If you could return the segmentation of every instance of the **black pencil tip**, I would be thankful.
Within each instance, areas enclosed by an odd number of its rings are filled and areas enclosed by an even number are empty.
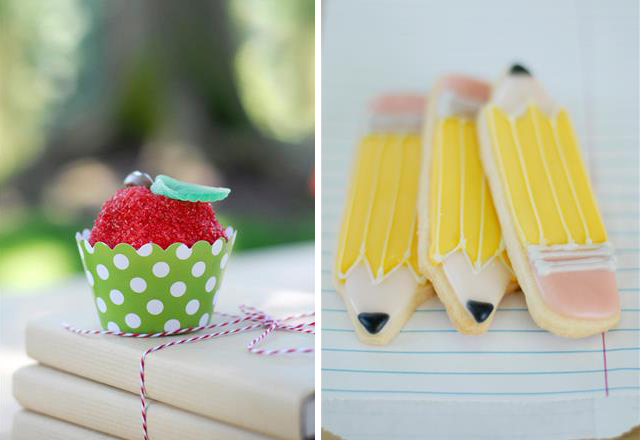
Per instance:
[[[376,334],[380,332],[387,322],[389,318],[389,315],[385,313],[360,313],[357,317],[360,322],[370,334]]]
[[[509,71],[510,75],[526,75],[530,76],[531,74],[528,69],[526,69],[523,65],[517,63],[512,65]]]
[[[466,305],[468,309],[478,323],[481,323],[487,320],[494,308],[493,304],[489,303],[472,300],[468,300]]]

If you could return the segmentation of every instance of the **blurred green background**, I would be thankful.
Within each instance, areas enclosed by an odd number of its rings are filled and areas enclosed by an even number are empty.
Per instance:
[[[137,168],[153,175],[161,173],[191,182],[232,187],[232,196],[214,206],[222,224],[233,224],[239,231],[236,250],[314,239],[313,183],[314,131],[314,0],[135,0],[4,0],[0,2],[0,291],[29,291],[71,275],[81,269],[73,236],[77,230],[90,227],[102,203],[120,187],[125,176]]]

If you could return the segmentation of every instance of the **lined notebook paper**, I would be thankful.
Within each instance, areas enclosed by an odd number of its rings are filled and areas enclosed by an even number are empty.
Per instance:
[[[325,8],[323,52],[322,251],[322,363],[323,427],[348,439],[371,438],[470,438],[514,438],[591,438],[617,435],[640,423],[640,304],[640,228],[638,222],[638,111],[637,4],[631,0],[612,3],[584,2],[447,2],[377,2],[369,7],[357,2],[330,2]],[[438,298],[423,303],[393,343],[380,348],[358,343],[343,304],[334,289],[331,272],[345,193],[355,147],[367,128],[367,102],[383,92],[426,90],[436,77],[451,70],[469,73],[492,80],[515,59],[528,65],[555,99],[568,108],[586,157],[609,236],[616,249],[622,316],[619,325],[608,333],[577,340],[559,338],[537,327],[530,317],[522,293],[506,296],[487,334],[471,337],[455,332]]]

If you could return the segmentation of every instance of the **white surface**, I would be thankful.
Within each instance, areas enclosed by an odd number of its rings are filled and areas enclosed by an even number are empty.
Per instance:
[[[0,438],[10,432],[12,418],[20,408],[11,395],[11,374],[18,368],[31,362],[24,353],[24,330],[28,320],[53,312],[68,309],[81,310],[91,314],[95,312],[90,289],[84,277],[78,277],[52,287],[47,291],[31,294],[17,294],[3,291],[0,298]],[[266,292],[274,290],[295,290],[313,293],[314,285],[314,248],[312,244],[301,244],[246,252],[234,255],[225,274],[224,284],[220,291],[223,296],[228,291],[240,292],[255,289]]]
[[[611,437],[640,422],[638,398],[640,379],[638,172],[638,7],[636,1],[523,1],[331,0],[325,3],[323,19],[322,114],[322,217],[322,316],[322,374],[323,426],[346,439],[383,438],[528,438],[543,439]],[[615,248],[619,267],[617,274],[623,311],[620,326],[605,335],[577,340],[562,339],[541,330],[532,322],[521,294],[511,295],[502,304],[488,333],[478,337],[456,334],[437,298],[421,306],[395,341],[384,348],[358,344],[341,301],[332,287],[331,270],[348,171],[355,145],[367,126],[366,106],[377,94],[398,91],[425,92],[440,74],[454,72],[470,73],[492,81],[515,60],[524,63],[541,81],[551,96],[568,109],[589,164],[607,229]],[[606,385],[603,350],[606,343]]]
[[[639,410],[637,398],[627,396],[615,399],[573,399],[569,401],[531,402],[516,401],[506,402],[496,402],[491,405],[475,403],[472,410],[466,408],[456,401],[442,401],[435,405],[412,401],[386,402],[368,400],[360,402],[358,411],[353,411],[353,404],[346,400],[332,400],[331,405],[323,406],[323,421],[326,414],[331,418],[347,416],[340,427],[345,439],[359,438],[382,439],[458,439],[462,440],[477,439],[543,439],[550,438],[567,439],[572,438],[587,439],[616,437],[623,433],[617,427],[626,426],[637,419]],[[534,430],[530,427],[534,421],[538,422]],[[594,417],[584,417],[590,413]],[[418,422],[420,430],[415,430]]]

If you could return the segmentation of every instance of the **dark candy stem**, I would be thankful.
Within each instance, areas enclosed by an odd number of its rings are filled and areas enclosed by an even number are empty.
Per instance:
[[[124,183],[124,187],[141,186],[145,187],[150,188],[153,183],[153,179],[146,173],[136,170],[131,173],[125,178]]]

